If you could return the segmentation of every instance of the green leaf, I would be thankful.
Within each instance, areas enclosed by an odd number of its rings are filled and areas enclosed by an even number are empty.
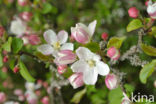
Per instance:
[[[118,88],[117,88],[113,90],[110,91],[108,96],[109,102],[109,104],[121,104],[122,99],[123,97],[123,93],[120,87]]]
[[[144,26],[143,25],[142,22],[138,19],[134,19],[128,24],[127,28],[127,32],[129,32],[140,28]]]
[[[9,37],[8,41],[4,44],[2,45],[4,46],[2,46],[5,51],[10,52],[11,50],[12,37]]]
[[[141,81],[141,82],[145,84],[147,82],[147,78],[153,73],[156,67],[156,60],[153,60],[153,61],[147,64],[141,69],[139,77]]]
[[[28,71],[28,70],[22,61],[20,61],[19,64],[20,69],[20,73],[24,79],[25,79],[30,82],[34,82],[35,80],[30,74]]]
[[[23,45],[23,41],[19,38],[13,38],[12,43],[12,49],[13,53],[17,53],[22,49]]]
[[[44,2],[43,7],[42,13],[45,14],[46,14],[52,11],[52,7],[54,7],[49,3],[45,3]]]
[[[0,51],[0,67],[4,66],[3,65],[3,59]]]
[[[51,60],[52,62],[52,57],[43,55],[43,54],[39,52],[35,52],[35,56],[36,56],[40,59],[44,61],[50,61]]]
[[[154,47],[143,44],[141,46],[142,49],[147,55],[152,56],[156,56],[156,48],[154,48]]]
[[[113,37],[108,41],[107,48],[109,48],[113,46],[118,49],[120,48],[123,42],[126,38],[124,37]]]
[[[85,45],[85,47],[86,47],[92,51],[92,52],[96,52],[100,50],[99,44],[94,42],[92,42]]]
[[[84,89],[76,93],[73,97],[71,101],[73,103],[74,103],[78,104],[86,92],[86,88],[84,88]]]

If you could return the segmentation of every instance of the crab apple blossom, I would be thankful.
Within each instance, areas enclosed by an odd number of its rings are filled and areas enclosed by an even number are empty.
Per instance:
[[[106,33],[102,33],[101,37],[105,42],[108,38],[108,34]]]
[[[83,47],[79,47],[76,51],[77,57],[78,55],[79,60],[74,63],[71,67],[72,71],[75,72],[82,72],[83,74],[83,80],[85,84],[94,85],[96,83],[98,76],[99,73],[100,75],[104,76],[108,75],[110,70],[108,66],[108,65],[101,61],[101,60],[100,56],[96,54],[91,52],[88,48]]]
[[[57,65],[65,65],[73,63],[76,59],[76,55],[70,50],[62,50],[58,52],[57,56],[54,61]]]
[[[48,96],[46,96],[42,98],[41,101],[43,104],[49,104],[49,100],[50,101]]]
[[[28,35],[28,40],[31,45],[36,45],[40,43],[40,37],[38,35],[32,34],[30,35]]]
[[[6,96],[4,92],[0,92],[0,103],[4,103],[6,100]]]
[[[15,66],[13,69],[14,74],[15,73],[19,72],[20,68],[19,70],[19,67]]]
[[[11,22],[10,30],[11,32],[19,37],[23,35],[25,33],[26,29],[26,25],[20,18],[16,17],[16,19],[12,21]]]
[[[26,6],[28,4],[28,0],[18,0],[18,5],[22,6]]]
[[[31,91],[28,90],[25,95],[26,95],[26,98],[29,104],[38,104],[38,99],[35,93]]]
[[[66,72],[67,65],[59,65],[57,68],[57,70],[59,74],[64,74],[62,73]]]
[[[44,38],[48,44],[44,44],[38,47],[38,51],[45,55],[49,55],[51,54],[55,57],[57,57],[57,53],[61,50],[73,50],[73,44],[71,43],[66,43],[68,38],[68,34],[67,32],[63,30],[58,33],[58,35],[56,35],[56,33],[52,30],[47,30],[44,34]]]
[[[118,86],[118,79],[116,75],[114,74],[108,74],[105,79],[105,83],[108,89],[112,90],[113,89],[117,88]]]
[[[4,33],[5,30],[4,29],[1,25],[0,28],[0,37],[2,37]]]
[[[136,7],[133,7],[129,8],[128,12],[129,16],[133,18],[137,18],[139,14],[139,12],[137,8]]]
[[[80,43],[85,44],[89,42],[94,33],[97,22],[95,19],[94,21],[89,24],[89,26],[87,26],[81,23],[77,23],[76,26],[77,27],[71,27],[71,33],[73,37],[76,41]]]
[[[14,95],[18,96],[23,95],[23,91],[20,89],[15,89],[14,91]]]
[[[75,73],[71,75],[68,79],[70,83],[73,87],[75,89],[84,85],[83,78],[83,73]]]
[[[26,11],[19,14],[19,15],[23,20],[28,22],[29,21],[30,21],[33,15],[31,12],[28,12]]]
[[[120,54],[119,50],[114,47],[110,47],[112,48],[109,48],[107,52],[107,56],[113,60],[118,60],[120,56]]]
[[[8,56],[4,56],[3,59],[4,64],[5,63],[8,62]]]
[[[150,0],[148,2],[147,11],[150,16],[152,19],[156,19],[156,3],[152,3],[152,1]]]

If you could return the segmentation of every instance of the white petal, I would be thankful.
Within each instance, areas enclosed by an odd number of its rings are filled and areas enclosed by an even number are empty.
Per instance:
[[[88,29],[90,33],[91,36],[89,37],[92,37],[95,31],[96,26],[97,22],[95,19],[94,21],[89,24]]]
[[[62,45],[61,50],[72,50],[73,52],[74,46],[72,43],[66,43]]]
[[[66,42],[68,38],[68,33],[65,31],[63,30],[59,32],[57,38],[58,36],[58,42],[59,40],[60,44],[62,44]]]
[[[90,69],[86,70],[83,74],[83,79],[85,84],[91,85],[95,85],[96,81],[97,83],[98,73],[96,69]]]
[[[78,61],[73,64],[72,64],[71,68],[73,72],[83,72],[90,67],[88,65],[86,62],[87,61],[82,60],[78,60]]]
[[[93,54],[90,50],[84,47],[79,47],[76,51],[76,53],[79,58],[79,59],[83,59],[88,60],[86,59],[91,59],[91,58]]]
[[[48,42],[46,43],[53,44],[57,42],[57,37],[55,32],[54,31],[49,29],[49,31],[48,29],[45,33],[44,31],[44,39]]]
[[[53,53],[54,50],[53,47],[48,44],[43,44],[45,45],[42,45],[38,47],[38,52],[39,50],[42,54],[46,55],[49,55]]]
[[[107,64],[104,63],[100,61],[96,63],[96,67],[98,71],[98,74],[105,76],[105,75],[109,74],[110,70]]]

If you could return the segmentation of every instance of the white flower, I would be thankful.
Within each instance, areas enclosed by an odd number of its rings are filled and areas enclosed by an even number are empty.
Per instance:
[[[151,17],[151,18],[156,19],[156,3],[153,3],[153,5],[151,0],[149,0],[148,3],[147,11],[148,13]]]
[[[11,24],[10,31],[14,34],[18,36],[22,36],[25,32],[26,30],[26,26],[22,21],[20,18],[16,17],[16,19],[11,22]]]
[[[79,60],[72,65],[71,68],[73,72],[82,72],[83,74],[83,79],[85,84],[95,85],[94,84],[96,83],[98,75],[99,74],[103,76],[107,75],[107,73],[108,75],[110,70],[108,66],[108,65],[101,61],[100,60],[100,56],[93,53],[88,49],[83,47],[79,47],[76,51],[76,53],[79,58]]]
[[[46,55],[50,55],[51,53],[54,57],[58,57],[57,56],[58,51],[63,50],[73,50],[73,44],[71,43],[66,43],[68,38],[68,34],[67,32],[63,30],[58,33],[58,35],[56,35],[56,33],[52,30],[47,30],[44,34],[44,38],[48,44],[45,44],[38,47],[38,52],[39,50],[42,54]]]

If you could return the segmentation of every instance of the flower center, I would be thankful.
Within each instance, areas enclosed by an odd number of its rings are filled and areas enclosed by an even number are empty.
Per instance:
[[[95,65],[95,61],[93,60],[88,60],[87,63],[88,63],[90,67],[94,67]]]
[[[56,49],[60,49],[61,46],[59,41],[53,44],[55,50]]]

